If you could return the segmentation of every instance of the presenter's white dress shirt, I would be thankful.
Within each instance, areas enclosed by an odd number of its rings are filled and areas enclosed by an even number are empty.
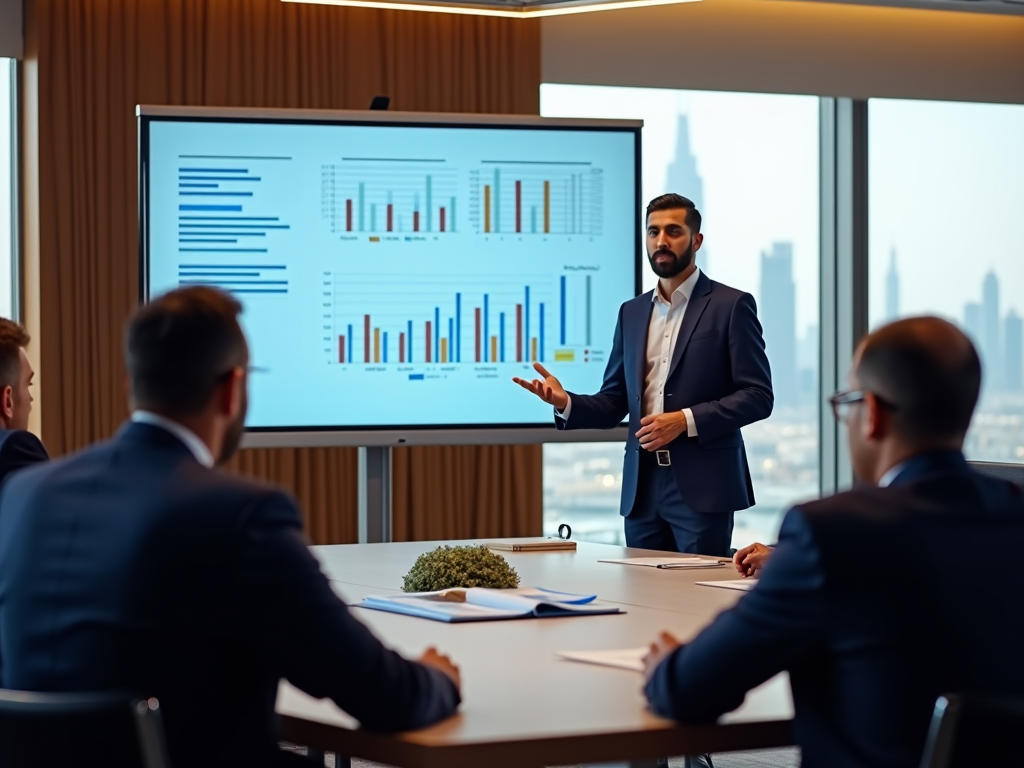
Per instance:
[[[668,298],[662,295],[660,280],[652,296],[653,306],[647,336],[647,359],[644,390],[642,401],[642,416],[664,414],[664,390],[672,360],[673,353],[688,303],[700,274],[700,270],[696,269]],[[689,407],[681,409],[687,420],[687,435],[694,438],[699,433]],[[565,410],[556,413],[567,421],[571,411],[571,396]]]

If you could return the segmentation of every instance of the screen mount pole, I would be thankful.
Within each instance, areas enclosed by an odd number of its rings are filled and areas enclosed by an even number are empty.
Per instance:
[[[383,543],[392,541],[392,450],[390,446],[359,447],[358,460],[359,491],[358,500],[358,543]]]

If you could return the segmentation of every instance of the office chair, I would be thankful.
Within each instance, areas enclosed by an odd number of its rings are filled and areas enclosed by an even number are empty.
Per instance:
[[[950,695],[938,698],[934,709],[920,768],[1024,768],[1024,696]]]
[[[1008,480],[1024,487],[1024,465],[998,462],[984,462],[970,461],[969,464],[973,469],[986,475],[1000,479]]]
[[[170,768],[159,704],[156,699],[138,699],[121,693],[43,693],[0,689],[0,764],[6,768],[51,768],[64,765],[82,768]]]

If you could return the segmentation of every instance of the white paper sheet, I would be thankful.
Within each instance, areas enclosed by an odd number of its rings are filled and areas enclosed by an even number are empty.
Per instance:
[[[754,588],[758,582],[758,579],[745,578],[747,579],[734,580],[695,582],[698,585],[703,586],[714,587],[744,591],[748,591]]]
[[[557,651],[556,656],[568,660],[643,672],[643,659],[647,654],[649,649],[645,647],[624,649],[584,651]]]

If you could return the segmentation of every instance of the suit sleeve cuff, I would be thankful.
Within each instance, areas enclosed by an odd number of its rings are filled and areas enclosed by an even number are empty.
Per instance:
[[[687,436],[693,438],[698,436],[697,426],[691,409],[685,407],[682,411],[686,418],[687,428]]]
[[[570,415],[571,409],[571,396],[567,396],[568,398],[567,404],[564,410],[562,411],[555,410],[555,415],[564,421],[568,421]]]

